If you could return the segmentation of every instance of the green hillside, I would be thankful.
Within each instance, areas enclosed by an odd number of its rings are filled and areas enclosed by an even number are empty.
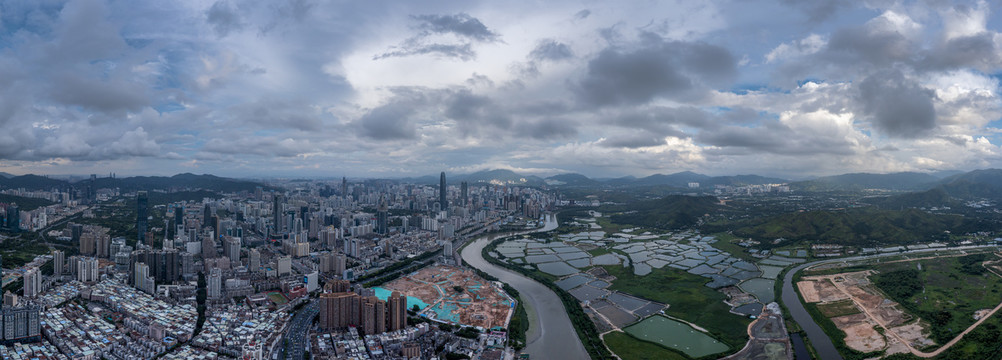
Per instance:
[[[900,210],[853,209],[841,211],[813,211],[780,215],[768,218],[747,226],[737,228],[732,232],[737,236],[746,237],[761,241],[763,247],[770,247],[773,239],[782,238],[787,239],[779,245],[802,242],[819,243],[832,243],[853,246],[869,246],[895,244],[906,244],[947,239],[943,232],[962,233],[977,230],[990,230],[974,220],[955,215],[944,215],[930,214],[916,209]]]

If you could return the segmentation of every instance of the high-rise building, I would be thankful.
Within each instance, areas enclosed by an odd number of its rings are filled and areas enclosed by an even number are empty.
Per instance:
[[[466,181],[462,181],[461,184],[461,202],[463,202],[459,205],[464,207],[468,205],[468,184]]]
[[[388,320],[389,324],[388,329],[390,331],[395,331],[403,329],[406,327],[407,314],[406,297],[399,292],[393,291],[388,299]]]
[[[211,270],[210,274],[207,279],[207,295],[209,298],[216,299],[222,297],[222,278],[221,271],[217,267]]]
[[[6,226],[9,230],[14,231],[19,231],[20,227],[20,216],[19,207],[15,204],[17,203],[13,203],[7,207],[6,212]]]
[[[12,307],[17,306],[18,302],[19,302],[18,297],[16,294],[9,291],[5,291],[3,298],[3,307]]]
[[[109,258],[111,254],[110,253],[110,245],[111,239],[109,235],[105,234],[100,234],[102,235],[97,236],[94,243],[95,248],[94,252],[98,258]]]
[[[206,226],[211,226],[215,227],[212,221],[212,215],[210,205],[209,203],[205,203],[203,210],[203,227]]]
[[[248,271],[253,273],[260,271],[261,267],[261,259],[260,252],[256,249],[251,248],[248,252]]]
[[[42,275],[38,268],[32,267],[27,269],[23,275],[23,296],[27,298],[33,298],[42,292]]]
[[[98,234],[88,232],[80,236],[79,249],[80,254],[85,255],[94,255],[95,253]]]
[[[224,256],[228,257],[234,266],[240,264],[240,259],[241,239],[239,238],[227,236],[228,237],[224,237]]]
[[[283,200],[283,195],[275,193],[273,197],[272,211],[273,219],[273,234],[278,234],[282,233],[283,229],[283,223],[282,218],[283,210],[282,206]]]
[[[286,256],[282,256],[277,259],[276,267],[278,276],[286,275],[291,273],[291,257],[287,255]]]
[[[83,257],[78,261],[77,280],[86,283],[93,283],[99,281],[98,263],[98,259],[93,257]]]
[[[348,189],[347,184],[346,177],[343,177],[342,179],[341,190],[341,197],[343,198],[347,198],[348,194]]]
[[[147,240],[146,237],[146,233],[148,229],[148,193],[145,191],[138,191],[136,196],[137,204],[137,215],[136,224],[138,236],[138,244],[146,244]]]
[[[52,252],[54,269],[53,273],[56,277],[60,275],[64,272],[65,262],[65,253],[60,250],[55,250]]]
[[[380,196],[380,201],[379,206],[377,210],[377,228],[376,233],[384,235],[388,233],[388,206],[384,196]]]
[[[4,307],[0,313],[0,336],[0,340],[6,344],[16,343],[36,342],[41,340],[40,311],[40,306],[30,305],[22,307]]]
[[[440,208],[443,212],[448,210],[447,194],[447,185],[445,172],[441,172],[440,178],[439,197]]]
[[[139,290],[151,294],[153,294],[155,290],[155,281],[154,277],[150,275],[150,266],[144,263],[136,263],[134,269],[134,287]]]
[[[184,225],[184,207],[180,205],[176,205],[174,209],[174,219],[175,225],[174,223],[175,229]]]

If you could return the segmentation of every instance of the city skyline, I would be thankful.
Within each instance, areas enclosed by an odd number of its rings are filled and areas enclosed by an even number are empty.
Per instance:
[[[572,171],[594,177],[640,176],[689,170],[712,175],[752,173],[786,177],[862,172],[927,171],[1002,167],[999,73],[1002,68],[1002,17],[985,1],[872,1],[859,4],[841,1],[800,3],[791,1],[551,2],[545,4],[470,2],[343,4],[293,1],[261,5],[246,1],[129,4],[96,0],[6,2],[0,6],[0,123],[7,131],[0,135],[0,171],[16,174],[79,174],[166,175],[189,172],[235,177],[288,176],[395,177],[501,169],[542,176]]]

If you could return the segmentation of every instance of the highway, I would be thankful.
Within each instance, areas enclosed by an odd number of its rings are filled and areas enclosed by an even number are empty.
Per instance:
[[[285,337],[288,344],[285,348],[285,359],[303,359],[303,355],[306,351],[306,347],[310,344],[308,333],[312,325],[314,318],[319,314],[319,305],[317,301],[313,301],[302,307],[291,319]]]
[[[480,237],[463,249],[461,254],[464,261],[469,265],[485,272],[514,287],[520,294],[522,301],[526,302],[526,309],[530,314],[530,327],[527,337],[527,345],[522,353],[528,354],[534,359],[588,359],[589,357],[576,332],[559,297],[547,287],[526,277],[489,263],[482,256],[482,249],[494,239],[511,234],[496,234]],[[555,217],[549,217],[545,227],[537,231],[551,230],[557,226]]]

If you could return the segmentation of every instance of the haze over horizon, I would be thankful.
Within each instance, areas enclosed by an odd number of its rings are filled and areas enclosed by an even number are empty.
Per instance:
[[[541,176],[572,171],[592,177],[642,176],[690,171],[711,175],[755,174],[789,178],[859,172],[936,171],[1002,167],[1002,99],[998,82],[1002,69],[1002,16],[985,1],[778,1],[550,2],[543,3],[437,2],[328,3],[303,0],[281,1],[130,2],[95,0],[7,1],[0,3],[0,127],[0,171],[15,174],[69,174],[168,175],[187,172],[233,177],[296,176],[403,177],[502,169]]]

